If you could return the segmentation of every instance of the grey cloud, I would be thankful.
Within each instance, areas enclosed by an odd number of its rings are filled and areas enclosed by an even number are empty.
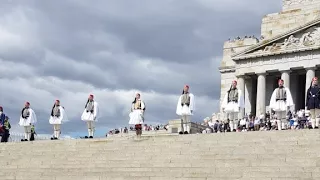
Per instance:
[[[106,93],[116,94],[121,91],[122,95],[133,89],[138,89],[143,92],[154,92],[158,94],[156,100],[148,96],[147,101],[148,106],[147,119],[153,122],[160,121],[164,123],[168,119],[175,118],[175,105],[176,98],[172,98],[172,94],[180,95],[183,84],[189,84],[193,93],[202,100],[197,101],[199,108],[196,113],[195,120],[201,120],[218,109],[217,101],[220,95],[220,75],[218,71],[219,61],[222,54],[222,43],[230,37],[241,35],[259,34],[262,15],[279,11],[279,0],[265,1],[250,0],[245,2],[237,1],[217,1],[199,0],[171,1],[167,0],[159,1],[142,0],[138,1],[116,0],[101,0],[92,2],[81,0],[67,0],[62,3],[58,1],[17,1],[5,2],[0,8],[0,22],[3,26],[0,30],[0,36],[8,39],[0,39],[0,60],[5,70],[0,72],[1,77],[0,82],[5,82],[11,87],[1,93],[5,96],[0,96],[0,104],[5,103],[9,114],[17,114],[24,101],[32,99],[34,107],[37,111],[41,120],[38,128],[40,132],[52,132],[47,119],[48,113],[55,98],[61,98],[69,109],[71,120],[63,126],[65,132],[72,132],[86,128],[79,119],[84,102],[88,93],[107,89]],[[107,96],[103,98],[102,106],[108,106],[103,113],[103,120],[97,124],[103,127],[126,125],[128,117],[126,104],[130,105],[131,97],[125,100],[118,94],[117,97]],[[28,81],[33,88],[21,87],[24,81]],[[15,123],[18,116],[13,115]],[[160,100],[169,96],[169,100]],[[212,57],[217,57],[213,62]]]

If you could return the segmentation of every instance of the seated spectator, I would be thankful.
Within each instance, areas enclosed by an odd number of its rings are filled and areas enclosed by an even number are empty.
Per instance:
[[[249,122],[249,126],[248,130],[250,131],[254,131],[254,120],[252,120]]]
[[[268,119],[267,117],[266,122],[266,128],[267,130],[271,130],[272,126],[272,123],[269,117]]]
[[[213,130],[215,133],[219,133],[223,131],[222,127],[223,129],[223,124],[221,124],[217,119],[213,125]]]
[[[242,131],[246,131],[246,118],[244,118],[240,120],[240,124],[239,129]]]
[[[256,116],[254,123],[254,131],[259,131],[260,129],[260,119],[257,117]]]

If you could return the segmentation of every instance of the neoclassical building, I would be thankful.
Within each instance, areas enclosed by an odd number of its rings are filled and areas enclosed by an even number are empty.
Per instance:
[[[245,108],[241,115],[250,114],[259,115],[269,110],[269,102],[273,91],[277,86],[278,79],[283,79],[285,86],[290,88],[295,105],[294,110],[304,109],[306,92],[309,87],[314,76],[320,77],[320,41],[320,0],[282,0],[283,5],[280,13],[269,14],[263,17],[261,28],[261,38],[256,38],[252,36],[230,40],[224,43],[223,58],[219,69],[221,74],[221,86],[220,105],[224,96],[231,85],[232,80],[238,80],[238,88],[244,92],[245,98]]]

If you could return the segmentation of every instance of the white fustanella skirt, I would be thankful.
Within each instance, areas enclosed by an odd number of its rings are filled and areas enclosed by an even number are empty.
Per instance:
[[[286,111],[287,110],[287,106],[285,101],[281,100],[279,100],[275,102],[276,103],[269,106],[275,111]]]
[[[138,109],[139,110],[133,110],[129,115],[129,119],[130,117],[129,123],[130,125],[143,124],[144,122],[144,118],[143,111]]]
[[[239,104],[236,102],[232,102],[234,101],[230,102],[229,102],[226,107],[225,110],[225,112],[229,113],[234,112],[239,112]]]

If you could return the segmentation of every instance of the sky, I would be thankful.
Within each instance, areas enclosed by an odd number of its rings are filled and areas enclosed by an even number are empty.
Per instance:
[[[37,115],[38,121],[36,127],[37,133],[52,134],[52,127],[48,121],[52,106],[55,100],[59,99],[66,110],[69,120],[62,125],[62,134],[76,137],[87,133],[86,125],[80,118],[89,94],[93,94],[100,107],[100,117],[96,125],[97,135],[103,135],[110,129],[128,126],[130,108],[136,92],[139,92],[147,107],[145,118],[146,124],[166,124],[168,120],[179,118],[175,113],[178,99],[184,85],[188,83],[191,92],[195,95],[195,114],[192,119],[199,122],[219,109],[220,83],[220,74],[218,70],[222,56],[223,42],[230,38],[239,36],[252,35],[259,37],[261,20],[264,15],[281,11],[281,0],[248,0],[244,1],[234,0],[137,0],[133,1],[123,0],[96,0],[92,1],[80,0],[48,1],[34,0],[0,0],[0,104],[10,119],[14,132],[22,132],[23,128],[18,126],[19,116],[25,102],[29,101]]]

